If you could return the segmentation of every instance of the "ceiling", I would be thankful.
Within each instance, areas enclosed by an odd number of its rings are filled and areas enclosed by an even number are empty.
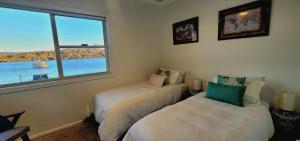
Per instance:
[[[161,6],[174,2],[176,0],[139,0],[146,3],[147,3],[156,5]]]

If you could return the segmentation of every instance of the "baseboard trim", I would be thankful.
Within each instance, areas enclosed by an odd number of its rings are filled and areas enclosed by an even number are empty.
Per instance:
[[[79,125],[79,124],[83,122],[83,120],[79,120],[81,121],[77,121],[72,123],[66,124],[57,128],[51,129],[37,134],[30,136],[30,139],[34,139],[47,135],[57,131],[72,127],[73,126]]]

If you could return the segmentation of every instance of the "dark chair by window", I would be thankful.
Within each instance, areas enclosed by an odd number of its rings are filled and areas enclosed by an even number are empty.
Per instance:
[[[20,137],[24,140],[22,141],[30,141],[30,140],[27,133],[31,130],[29,128],[28,126],[24,126],[15,128],[15,126],[17,122],[21,116],[25,111],[22,112],[13,114],[5,116],[0,115],[0,140],[3,141],[13,141]]]

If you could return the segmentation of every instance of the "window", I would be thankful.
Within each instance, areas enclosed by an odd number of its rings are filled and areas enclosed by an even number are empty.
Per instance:
[[[91,20],[71,17],[59,16],[55,16],[56,27],[57,29],[58,46],[60,50],[60,56],[61,56],[63,72],[64,76],[70,76],[87,74],[94,73],[102,72],[107,70],[106,59],[106,55],[105,51],[104,38],[103,21],[95,20]],[[94,32],[98,30],[100,32]]]
[[[58,34],[59,45],[62,46],[80,46],[84,45],[95,46],[104,46],[103,29],[103,23],[102,21],[92,20],[83,19],[70,17],[60,16],[55,16],[55,18]],[[100,32],[95,32],[95,31],[99,31]]]
[[[105,53],[104,49],[100,48],[69,48],[65,49],[60,49],[61,58],[62,60],[63,72],[64,76],[70,76],[88,74],[93,73],[104,72],[107,70]]]
[[[47,10],[43,10],[21,7],[18,9],[0,7],[0,72],[0,87],[8,85],[23,84],[23,83],[62,79],[68,77],[109,72],[108,48],[106,28],[106,18],[69,13]]]

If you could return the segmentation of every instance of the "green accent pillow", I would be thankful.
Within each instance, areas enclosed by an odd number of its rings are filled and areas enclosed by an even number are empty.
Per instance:
[[[211,82],[209,82],[207,90],[206,97],[207,98],[219,101],[228,103],[239,106],[244,107],[243,99],[246,88],[245,86],[232,86],[228,85],[218,84]]]
[[[245,85],[246,79],[246,77],[233,77],[218,75],[217,79],[217,83],[219,84],[234,85]]]

